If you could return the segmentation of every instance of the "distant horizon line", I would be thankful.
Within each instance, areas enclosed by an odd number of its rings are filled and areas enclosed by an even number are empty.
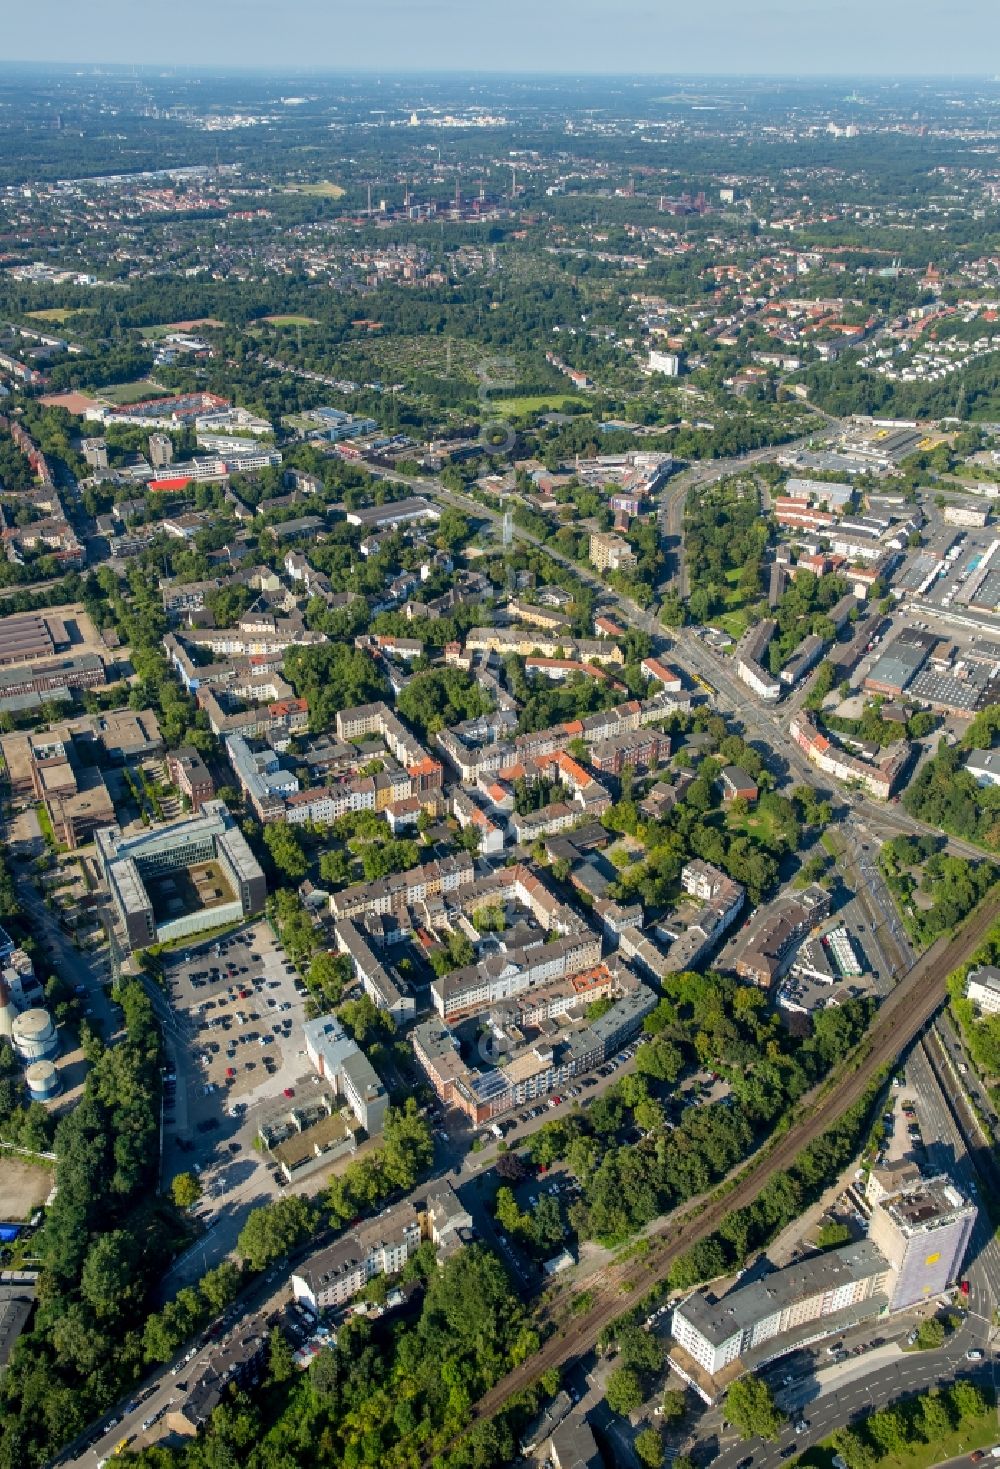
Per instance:
[[[528,78],[534,80],[585,80],[642,83],[674,80],[820,82],[841,83],[855,81],[887,83],[893,85],[914,82],[944,83],[973,82],[1000,84],[1000,76],[996,72],[962,71],[935,72],[815,71],[717,71],[685,70],[637,72],[506,68],[486,69],[460,66],[439,68],[415,67],[377,68],[361,64],[344,67],[315,68],[288,63],[276,68],[267,62],[243,63],[210,62],[203,64],[100,60],[47,60],[7,57],[0,60],[0,74],[16,69],[47,70],[100,75],[104,72],[141,73],[166,80],[173,74],[194,76],[243,75],[286,77],[393,79]]]

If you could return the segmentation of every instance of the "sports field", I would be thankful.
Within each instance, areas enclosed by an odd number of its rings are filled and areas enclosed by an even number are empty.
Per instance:
[[[284,192],[304,194],[315,197],[323,197],[337,199],[343,197],[345,190],[328,179],[312,183],[287,185]]]
[[[586,404],[588,400],[576,394],[556,392],[552,394],[490,398],[491,416],[497,417],[547,411],[557,412],[572,404]]]
[[[318,324],[317,319],[303,315],[293,314],[277,314],[264,317],[263,320],[272,325],[281,327],[290,326],[309,326]]]
[[[152,379],[143,379],[135,382],[114,385],[100,389],[99,395],[102,400],[120,406],[140,402],[146,399],[166,395],[168,390]]]

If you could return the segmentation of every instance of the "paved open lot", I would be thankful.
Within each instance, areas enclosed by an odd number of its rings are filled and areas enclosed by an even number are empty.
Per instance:
[[[212,1201],[253,1182],[253,1191],[278,1191],[264,1160],[252,1147],[260,1116],[306,1085],[309,1071],[302,1039],[304,992],[290,962],[264,922],[244,926],[224,938],[179,951],[166,965],[165,975],[169,1007],[166,1036],[174,1068],[165,1086],[164,1147],[164,1183],[179,1170],[192,1169],[202,1174],[206,1187],[205,1212],[212,1211]]]

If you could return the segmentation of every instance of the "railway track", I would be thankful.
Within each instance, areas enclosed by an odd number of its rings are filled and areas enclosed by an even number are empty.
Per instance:
[[[915,963],[883,1004],[852,1068],[833,1089],[826,1082],[807,1098],[798,1121],[750,1164],[726,1191],[692,1201],[649,1236],[650,1247],[641,1259],[623,1262],[607,1270],[593,1305],[552,1334],[534,1355],[500,1380],[472,1409],[473,1423],[493,1417],[513,1395],[529,1386],[548,1368],[559,1368],[594,1349],[602,1332],[627,1308],[630,1291],[645,1292],[665,1280],[675,1259],[714,1231],[729,1212],[753,1203],[770,1177],[789,1167],[798,1155],[860,1098],[879,1071],[893,1063],[922,1030],[943,1001],[947,976],[972,956],[996,921],[995,888],[952,938],[940,940]],[[544,1325],[555,1320],[555,1307],[539,1320]]]

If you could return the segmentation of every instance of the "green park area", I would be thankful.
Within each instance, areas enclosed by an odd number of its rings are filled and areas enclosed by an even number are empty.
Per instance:
[[[150,379],[143,379],[133,382],[113,385],[100,389],[100,399],[121,406],[143,401],[144,399],[164,395],[167,391],[162,385]]]
[[[307,326],[318,325],[317,319],[303,315],[291,313],[287,314],[276,314],[267,316],[262,319],[271,325],[282,327]]]
[[[726,822],[729,831],[735,835],[746,835],[769,850],[775,850],[780,846],[783,835],[783,822],[778,812],[766,800],[762,805],[748,808],[744,813],[741,803],[735,803],[728,808]]]
[[[746,595],[739,587],[741,568],[729,568],[724,573],[725,590],[724,595],[725,610],[712,615],[713,624],[722,628],[737,642],[749,626],[749,606],[758,599]]]
[[[69,319],[78,315],[93,314],[94,308],[58,308],[54,307],[41,310],[27,312],[26,316],[30,319],[48,323],[63,324]]]
[[[568,405],[585,405],[588,400],[578,394],[556,392],[551,394],[526,395],[491,399],[488,414],[491,418],[515,417],[530,413],[563,411]]]

